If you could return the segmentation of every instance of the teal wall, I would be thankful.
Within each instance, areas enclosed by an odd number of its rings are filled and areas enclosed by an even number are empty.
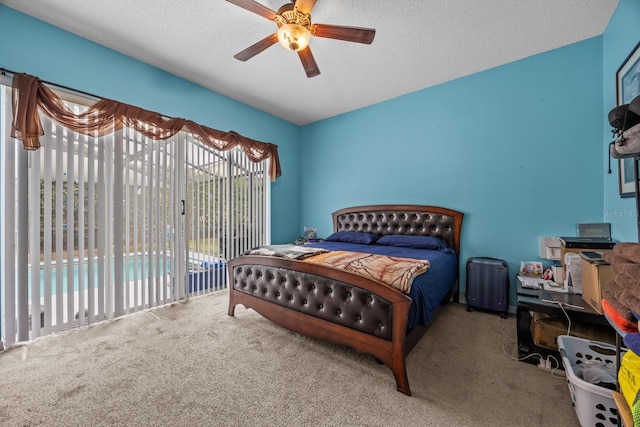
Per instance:
[[[36,75],[40,78],[170,115],[188,118],[217,129],[234,130],[251,138],[278,144],[283,174],[272,186],[272,239],[275,244],[290,241],[300,234],[304,225],[318,226],[321,236],[331,232],[330,212],[343,207],[362,204],[401,203],[442,205],[464,212],[461,262],[472,256],[489,256],[506,259],[515,273],[521,260],[538,260],[538,235],[574,235],[576,222],[611,222],[617,240],[637,240],[633,200],[618,197],[617,166],[611,176],[607,174],[606,144],[611,140],[605,114],[615,105],[615,71],[640,38],[640,0],[622,0],[604,35],[302,127],[292,124],[0,5],[0,67]]]
[[[602,115],[605,126],[603,140],[607,143],[612,140],[610,129],[606,116],[609,111],[616,106],[616,72],[633,49],[640,40],[640,0],[621,0],[603,36],[603,92],[604,102]],[[607,174],[607,152],[608,146],[604,144],[603,152],[604,160],[604,220],[611,223],[614,236],[619,240],[638,241],[638,231],[635,198],[622,199],[619,195],[618,172],[618,161],[612,158],[612,174]]]
[[[541,54],[306,126],[302,130],[301,218],[303,225],[317,225],[321,236],[331,232],[330,213],[339,208],[353,205],[387,203],[430,204],[461,210],[465,215],[462,237],[461,262],[472,256],[489,256],[507,260],[513,272],[518,271],[520,261],[538,260],[538,235],[574,235],[577,222],[601,222],[603,201],[602,38],[599,37]]]
[[[4,6],[0,5],[0,67],[37,76],[42,79],[108,98],[114,99],[174,117],[183,117],[220,130],[233,130],[248,137],[278,145],[283,174],[272,186],[272,237],[274,241],[287,241],[296,237],[299,227],[299,140],[300,130],[298,126],[243,104],[60,29]]]

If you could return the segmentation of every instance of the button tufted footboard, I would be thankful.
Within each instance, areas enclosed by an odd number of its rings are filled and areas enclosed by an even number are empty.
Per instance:
[[[388,340],[391,340],[391,319],[392,307],[391,303],[377,295],[356,286],[317,275],[280,267],[255,264],[237,266],[233,272],[234,281],[233,286],[235,290],[242,292],[287,308]]]
[[[242,256],[229,261],[230,289],[229,315],[233,315],[237,303],[253,309],[265,317],[296,332],[335,343],[352,347],[357,350],[374,355],[393,370],[399,392],[410,395],[405,363],[405,342],[408,313],[411,299],[400,292],[382,283],[355,274],[321,265],[274,257],[256,256]]]

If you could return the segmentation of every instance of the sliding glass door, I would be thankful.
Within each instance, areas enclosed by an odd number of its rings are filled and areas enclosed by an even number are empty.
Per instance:
[[[61,330],[84,325],[169,303],[193,295],[226,288],[226,260],[252,247],[268,242],[268,209],[269,189],[267,161],[256,163],[250,161],[241,150],[218,151],[201,143],[191,134],[182,131],[167,140],[152,140],[128,128],[105,137],[93,138],[73,132],[42,116],[45,132],[41,140],[43,148],[27,152],[9,136],[11,112],[9,88],[2,86],[2,121],[0,125],[0,224],[3,238],[0,244],[0,329],[2,340],[7,346]],[[79,111],[84,107],[69,103],[70,107]]]

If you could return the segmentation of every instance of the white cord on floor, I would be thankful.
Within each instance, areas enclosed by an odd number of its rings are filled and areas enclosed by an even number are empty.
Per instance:
[[[546,359],[544,357],[541,353],[531,353],[526,356],[522,357],[515,357],[510,355],[507,351],[505,345],[517,343],[517,341],[512,337],[508,335],[505,331],[504,325],[501,330],[502,334],[511,340],[502,343],[502,350],[505,355],[512,360],[519,361],[524,361],[532,357],[539,357],[539,364],[545,360],[551,364],[551,360],[555,361],[556,367],[550,366],[548,368],[550,373],[552,377],[560,379],[566,379],[566,375],[559,376],[555,374],[555,373],[561,366],[559,361],[552,355],[548,355]]]

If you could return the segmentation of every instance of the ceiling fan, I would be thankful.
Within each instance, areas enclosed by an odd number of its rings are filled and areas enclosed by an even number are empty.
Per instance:
[[[319,75],[320,71],[310,50],[309,43],[312,36],[367,44],[371,44],[375,36],[375,29],[311,23],[311,11],[315,5],[317,0],[295,0],[281,6],[277,12],[253,0],[227,0],[227,1],[275,22],[279,28],[277,32],[268,36],[233,56],[238,60],[246,61],[274,44],[278,42],[287,49],[297,52],[308,78]]]

